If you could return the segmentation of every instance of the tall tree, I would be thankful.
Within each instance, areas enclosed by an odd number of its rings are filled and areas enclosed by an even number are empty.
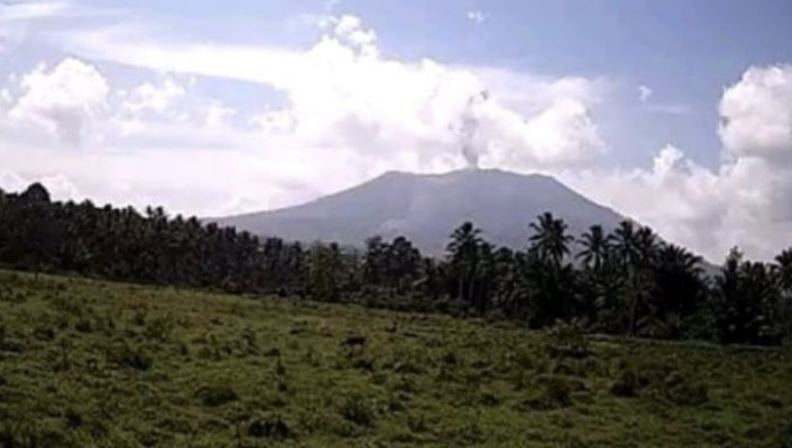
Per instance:
[[[530,238],[530,248],[543,260],[552,262],[555,266],[560,267],[564,257],[570,253],[569,244],[575,239],[570,235],[566,234],[567,226],[562,219],[556,219],[549,211],[537,217],[537,222],[529,224],[534,233]]]
[[[601,225],[594,225],[580,237],[580,243],[583,249],[578,253],[577,258],[581,259],[586,267],[595,271],[600,271],[610,248],[610,241],[606,236]]]
[[[779,301],[779,284],[766,265],[743,260],[743,254],[735,248],[730,253],[720,275],[716,278],[714,294],[718,333],[721,342],[759,344],[778,342],[779,335],[773,317]]]
[[[570,265],[563,265],[564,258],[570,253],[569,245],[575,239],[566,233],[567,226],[562,219],[555,218],[551,213],[547,212],[537,217],[537,222],[531,223],[529,227],[534,233],[529,239],[527,272],[529,289],[533,309],[531,321],[532,325],[539,326],[546,325],[560,318],[566,318],[575,313],[576,301],[574,284],[575,280],[574,271]]]
[[[447,247],[447,255],[450,266],[457,280],[455,289],[451,294],[471,306],[476,292],[476,279],[478,272],[482,242],[481,231],[470,222],[465,222],[451,233],[451,241]]]
[[[653,278],[651,293],[649,299],[649,313],[647,317],[652,336],[667,338],[677,338],[691,325],[686,325],[686,321],[694,317],[702,305],[706,294],[706,284],[703,278],[702,259],[681,247],[669,244],[661,246],[657,251],[652,269]]]
[[[640,314],[646,310],[652,278],[651,273],[651,263],[656,253],[657,247],[657,238],[649,227],[640,227],[637,231],[632,221],[626,220],[621,222],[610,237],[616,255],[622,267],[625,280],[625,286],[622,291],[625,308],[624,321],[624,331],[632,335],[637,333]]]

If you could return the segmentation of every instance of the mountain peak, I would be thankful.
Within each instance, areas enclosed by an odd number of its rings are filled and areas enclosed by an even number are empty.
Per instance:
[[[281,237],[288,240],[312,241],[316,240],[331,241],[358,246],[368,237],[379,234],[387,239],[404,234],[425,252],[438,254],[442,251],[452,230],[464,221],[471,221],[483,229],[486,237],[494,244],[523,248],[528,238],[528,226],[539,214],[549,211],[566,220],[572,233],[580,233],[593,224],[600,224],[607,228],[616,227],[622,216],[585,198],[552,177],[540,174],[522,174],[496,169],[476,169],[454,170],[443,174],[419,174],[400,171],[390,171],[355,187],[294,207],[220,219],[219,224],[232,225],[261,235]]]

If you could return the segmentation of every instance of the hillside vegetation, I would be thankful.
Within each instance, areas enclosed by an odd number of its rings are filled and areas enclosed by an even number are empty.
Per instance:
[[[792,447],[792,353],[783,349],[741,349],[693,343],[651,343],[622,339],[585,338],[574,322],[537,333],[510,323],[404,313],[286,299],[232,296],[191,291],[0,271],[0,447],[81,447],[450,446],[561,447]]]
[[[408,238],[400,236],[389,241],[375,235],[365,241],[365,249],[345,247],[333,242],[317,242],[308,246],[274,237],[262,238],[243,231],[200,222],[197,218],[171,217],[161,208],[147,208],[143,214],[132,208],[97,207],[91,202],[53,202],[44,186],[35,183],[22,193],[0,193],[0,264],[31,272],[66,273],[111,280],[216,290],[240,294],[295,296],[323,302],[364,304],[372,307],[418,312],[443,312],[450,315],[505,319],[536,329],[548,328],[558,321],[575,321],[588,332],[671,340],[705,340],[724,343],[777,346],[792,343],[792,249],[783,250],[772,262],[747,260],[736,247],[714,278],[706,274],[702,258],[682,247],[667,243],[650,229],[625,219],[611,231],[597,224],[581,235],[572,235],[567,222],[547,211],[525,225],[524,248],[500,247],[488,241],[486,232],[469,221],[449,231],[445,257],[425,257]]]

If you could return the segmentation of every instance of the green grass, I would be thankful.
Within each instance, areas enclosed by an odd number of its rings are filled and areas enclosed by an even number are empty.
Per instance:
[[[0,447],[33,446],[117,447],[422,446],[583,447],[787,447],[792,444],[792,354],[783,350],[741,350],[689,344],[656,344],[634,341],[593,341],[587,352],[558,350],[558,337],[525,330],[511,324],[372,310],[357,307],[265,298],[246,298],[173,289],[24,274],[0,271]],[[365,344],[345,344],[358,337],[365,337]]]

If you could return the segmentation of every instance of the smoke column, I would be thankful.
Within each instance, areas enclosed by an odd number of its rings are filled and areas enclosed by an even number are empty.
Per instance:
[[[486,90],[476,95],[470,97],[462,114],[459,133],[460,144],[463,157],[465,158],[469,168],[478,168],[479,160],[481,151],[476,142],[479,132],[480,123],[476,113],[476,109],[478,105],[488,100],[489,94]]]

